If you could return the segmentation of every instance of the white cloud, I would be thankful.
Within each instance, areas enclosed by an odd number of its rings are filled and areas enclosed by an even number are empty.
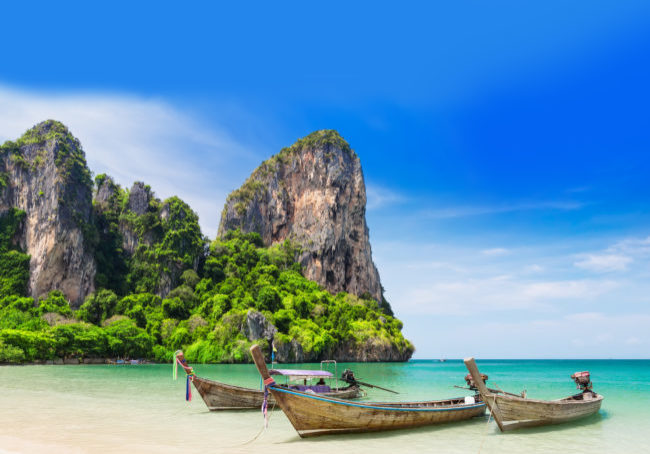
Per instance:
[[[568,310],[609,307],[622,301],[640,308],[647,301],[648,281],[625,275],[605,279],[582,272],[573,265],[576,255],[571,248],[580,247],[573,242],[548,245],[488,248],[463,244],[392,242],[388,243],[377,242],[373,247],[387,297],[398,315],[415,317],[421,315],[454,316],[497,316],[509,319],[528,318],[533,314],[562,313]]]
[[[550,358],[554,357],[583,358],[612,358],[647,357],[647,352],[644,347],[650,339],[643,327],[650,321],[650,315],[639,313],[633,314],[577,313],[554,319],[533,320],[516,325],[510,324],[500,326],[501,332],[507,332],[519,336],[522,341],[527,343],[530,350],[536,351],[535,356]],[[630,342],[629,333],[638,333],[640,337],[633,337],[634,341]],[[492,326],[496,332],[496,326]],[[552,332],[552,336],[547,335]]]
[[[368,210],[374,210],[399,203],[403,203],[405,200],[404,196],[388,188],[370,183],[366,183],[367,207]]]
[[[566,315],[563,319],[570,322],[587,323],[601,322],[605,320],[606,316],[600,312],[584,312],[580,313],[574,313]]]
[[[579,260],[574,262],[574,266],[590,271],[600,273],[626,271],[632,263],[636,262],[635,265],[639,266],[639,262],[645,263],[647,267],[650,257],[650,236],[643,238],[629,238],[616,242],[604,250],[595,253],[583,254],[578,255]]]
[[[628,253],[635,256],[647,258],[650,257],[650,236],[643,238],[628,238],[620,241],[614,244],[610,249],[613,250],[619,250],[625,253]]]
[[[528,265],[523,268],[524,272],[529,273],[539,273],[544,272],[545,268],[537,264],[530,264],[532,265]]]
[[[520,241],[511,244],[501,236],[453,240],[441,238],[435,243],[402,240],[372,243],[387,298],[397,315],[404,323],[406,336],[415,343],[417,358],[458,357],[474,354],[486,357],[645,357],[650,339],[645,329],[650,299],[650,240],[646,237],[618,240],[601,240],[600,244],[611,245],[596,253],[592,252],[594,239],[561,241],[532,238],[530,246]],[[594,254],[616,254],[633,258],[625,270],[611,276],[593,275],[591,271],[574,264]],[[506,249],[508,254],[488,253],[493,249]],[[622,315],[622,311],[637,315]]]
[[[458,280],[450,280],[444,277],[431,283],[425,284],[406,290],[405,294],[400,296],[400,310],[411,313],[466,316],[471,314],[520,311],[536,311],[541,312],[556,311],[558,304],[563,305],[570,303],[579,304],[608,293],[618,288],[619,284],[613,281],[581,280],[526,282],[518,276],[508,275],[497,275],[487,278],[470,278]]]
[[[467,269],[453,262],[435,261],[418,261],[414,262],[411,262],[404,265],[407,269],[416,270],[425,270],[448,271],[452,271],[458,273],[463,273],[467,271]]]
[[[460,358],[470,356],[481,358],[648,358],[648,347],[650,343],[650,333],[646,328],[650,321],[650,315],[643,312],[634,312],[623,314],[600,312],[549,314],[541,318],[528,313],[523,317],[516,319],[506,317],[501,313],[491,318],[485,313],[477,317],[465,316],[452,322],[443,319],[438,315],[423,314],[416,317],[404,316],[407,335],[416,344],[416,358]]]
[[[556,300],[583,300],[597,297],[614,289],[618,286],[617,282],[586,279],[580,280],[573,280],[542,282],[537,282],[521,286],[521,297],[535,301]]]
[[[109,173],[122,185],[128,187],[135,181],[146,181],[162,199],[176,194],[187,202],[199,213],[204,233],[214,236],[218,227],[219,217],[227,193],[241,184],[253,168],[260,162],[261,158],[217,125],[205,125],[190,114],[161,100],[105,93],[55,94],[24,91],[0,86],[0,141],[15,139],[35,124],[47,119],[55,119],[65,123],[83,145],[89,166],[94,173]]]
[[[631,263],[633,259],[628,256],[617,254],[589,254],[583,259],[574,263],[576,267],[591,271],[600,272],[623,271],[627,269],[627,265]]]
[[[496,336],[492,346],[487,348],[494,348],[502,341],[511,336],[516,338],[527,347],[534,357],[596,358],[647,357],[647,351],[644,347],[650,342],[650,338],[645,327],[650,321],[650,315],[642,313],[622,314],[610,314],[602,312],[591,312],[587,313],[572,313],[557,318],[537,319],[515,323],[494,322],[486,324],[485,329]]]
[[[431,219],[447,219],[463,217],[469,217],[489,215],[523,211],[536,211],[540,210],[567,211],[577,210],[584,207],[584,203],[576,201],[540,201],[495,205],[479,205],[453,206],[427,210],[422,213],[422,216]]]

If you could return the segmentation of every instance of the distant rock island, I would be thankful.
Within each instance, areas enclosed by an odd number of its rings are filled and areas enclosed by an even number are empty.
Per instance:
[[[201,233],[197,214],[177,196],[160,201],[149,186],[140,181],[123,190],[109,175],[91,176],[80,142],[60,122],[49,120],[35,126],[17,140],[0,145],[0,362],[68,361],[95,361],[100,357],[141,357],[167,362],[175,349],[184,348],[188,359],[195,362],[249,362],[248,347],[257,342],[268,353],[274,346],[280,362],[316,361],[329,358],[352,361],[406,361],[415,349],[401,334],[402,323],[393,317],[372,258],[365,216],[365,187],[359,158],[335,130],[316,131],[266,161],[226,200],[217,239],[210,241]]]

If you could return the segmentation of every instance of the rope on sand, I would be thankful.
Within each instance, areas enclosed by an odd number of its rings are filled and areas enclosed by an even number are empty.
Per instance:
[[[275,408],[275,401],[271,410],[271,414],[268,417],[268,418],[254,437],[249,440],[244,442],[237,445],[229,446],[233,448],[247,445],[253,442],[258,439],[263,432],[268,428],[268,420],[269,422]]]
[[[487,421],[482,437],[480,446],[478,452],[478,454],[480,454],[484,444],[486,438],[487,432],[488,427],[492,417],[492,411],[490,411],[490,414]],[[496,406],[496,396],[494,396],[494,400],[493,405]]]

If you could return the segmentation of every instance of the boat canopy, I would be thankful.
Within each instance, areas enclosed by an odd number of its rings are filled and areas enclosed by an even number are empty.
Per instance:
[[[269,372],[270,375],[277,375],[288,376],[290,380],[310,379],[315,378],[330,378],[334,375],[330,372],[321,370],[303,370],[281,369],[271,369]]]

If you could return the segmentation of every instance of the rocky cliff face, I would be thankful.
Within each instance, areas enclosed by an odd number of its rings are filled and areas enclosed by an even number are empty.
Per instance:
[[[279,362],[302,362],[333,358],[351,361],[405,361],[412,355],[413,345],[401,335],[402,323],[390,315],[390,307],[384,302],[377,270],[372,262],[365,217],[365,190],[359,158],[335,131],[317,131],[263,163],[240,189],[229,196],[219,230],[225,241],[216,241],[208,248],[195,211],[176,196],[159,201],[149,186],[137,181],[129,190],[122,188],[106,175],[98,175],[93,186],[80,144],[61,123],[47,120],[30,130],[17,140],[0,145],[0,299],[29,295],[38,298],[53,290],[61,290],[41,302],[42,317],[30,309],[30,298],[13,298],[28,319],[41,319],[51,326],[69,322],[71,317],[98,325],[92,330],[108,329],[112,322],[124,324],[113,333],[139,333],[118,348],[163,360],[179,345],[203,361],[247,362],[249,344],[275,345]],[[12,338],[10,362],[51,357],[52,351],[32,352],[19,335],[4,336],[0,329],[0,343]],[[79,355],[77,340],[88,347],[84,355],[97,351],[118,353],[98,335],[89,341],[85,330],[78,331],[68,353]],[[301,276],[294,260],[297,254],[306,277],[339,294],[333,295]],[[259,233],[267,245],[283,242],[279,247],[263,248],[259,235],[228,231],[235,228]],[[6,320],[5,329],[22,329],[31,322]],[[65,300],[82,309],[72,315]],[[45,326],[40,331],[53,332]]]
[[[135,182],[127,195],[126,210],[122,207],[122,188],[116,184],[110,176],[104,176],[97,184],[94,200],[97,211],[102,214],[111,211],[116,215],[116,220],[119,224],[119,232],[122,237],[122,249],[129,255],[133,255],[140,243],[151,246],[154,240],[152,232],[144,232],[140,235],[133,224],[132,220],[120,215],[123,211],[130,212],[137,218],[149,212],[155,212],[156,208],[150,205],[160,203],[155,197],[150,188],[142,182]]]
[[[30,255],[30,275],[28,283],[28,294],[37,298],[52,290],[61,290],[73,306],[78,306],[94,288],[95,262],[85,234],[90,228],[92,208],[92,184],[81,145],[61,123],[50,120],[39,124],[27,132],[15,142],[7,142],[1,147],[0,160],[0,216],[15,207],[27,213],[17,237],[21,248]]]
[[[103,256],[110,256],[114,259],[108,263],[99,261],[100,275],[105,275],[106,286],[121,294],[127,291],[152,292],[164,297],[180,283],[179,279],[185,270],[190,269],[196,271],[203,253],[203,241],[198,222],[198,217],[189,206],[175,196],[162,202],[156,198],[150,187],[142,182],[135,182],[129,191],[125,191],[108,176],[102,175],[97,178],[94,202],[95,208],[95,221],[98,225],[100,237],[100,252],[105,245],[111,245]]]
[[[222,214],[218,235],[223,236],[228,230],[239,229],[245,232],[258,232],[267,246],[289,239],[299,244],[302,250],[300,260],[305,277],[315,281],[334,293],[342,291],[359,295],[368,294],[380,303],[384,301],[378,272],[372,260],[368,231],[365,218],[366,193],[363,175],[359,158],[345,141],[333,129],[314,132],[260,165],[240,188],[229,195]],[[386,310],[391,309],[384,303]]]
[[[250,341],[265,340],[269,343],[273,342],[276,349],[276,360],[281,363],[293,363],[314,362],[329,359],[346,362],[399,362],[408,361],[413,353],[413,346],[406,342],[399,346],[385,338],[377,337],[370,337],[363,341],[339,342],[333,350],[319,353],[306,352],[297,338],[288,339],[280,335],[276,327],[259,312],[251,309],[246,315],[241,324],[240,330]]]

